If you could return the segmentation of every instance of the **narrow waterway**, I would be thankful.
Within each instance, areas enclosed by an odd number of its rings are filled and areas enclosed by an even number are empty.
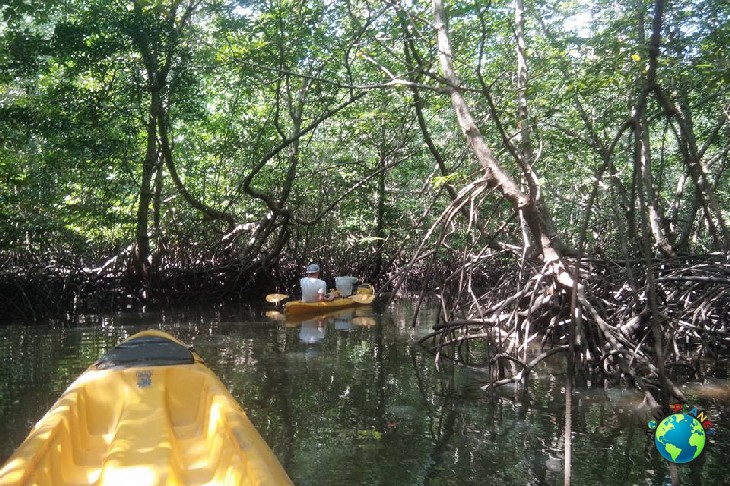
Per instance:
[[[193,346],[239,401],[297,485],[563,485],[564,469],[564,379],[557,366],[540,368],[525,401],[506,388],[488,395],[480,389],[484,378],[476,371],[435,364],[433,358],[413,344],[429,330],[434,318],[430,312],[421,312],[417,328],[411,328],[412,307],[406,302],[384,310],[366,307],[294,323],[257,305],[83,317],[73,326],[50,323],[0,327],[0,462],[4,462],[37,421],[78,374],[119,341],[143,329],[161,328]],[[574,485],[659,485],[668,484],[668,465],[646,434],[650,413],[636,410],[641,397],[633,391],[617,389],[579,389],[574,393],[572,419],[572,480]],[[684,387],[690,401],[705,411],[720,428],[697,459],[678,468],[682,484],[705,485],[730,484],[730,426],[730,392],[725,381]]]

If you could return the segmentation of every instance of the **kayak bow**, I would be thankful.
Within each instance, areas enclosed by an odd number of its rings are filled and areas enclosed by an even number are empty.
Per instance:
[[[0,470],[0,485],[68,485],[72,484],[113,485],[289,485],[293,484],[272,451],[226,388],[195,352],[164,332],[152,330],[136,334],[111,350],[72,383]]]

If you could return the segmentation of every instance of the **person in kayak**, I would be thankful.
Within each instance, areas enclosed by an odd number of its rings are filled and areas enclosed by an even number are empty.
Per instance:
[[[334,295],[327,293],[327,285],[325,281],[320,279],[320,267],[316,264],[310,264],[306,269],[306,276],[301,278],[300,282],[302,293],[302,302],[317,302],[330,301],[334,299]]]
[[[347,297],[353,294],[354,285],[360,282],[360,279],[351,275],[351,273],[348,268],[342,268],[340,272],[340,276],[335,277],[335,286],[341,297]]]

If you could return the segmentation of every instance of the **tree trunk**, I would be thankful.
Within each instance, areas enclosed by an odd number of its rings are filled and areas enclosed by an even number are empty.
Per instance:
[[[147,280],[149,263],[148,259],[150,254],[149,217],[149,209],[152,198],[152,180],[158,160],[157,139],[157,119],[159,115],[160,101],[160,92],[153,85],[150,90],[150,102],[148,114],[146,151],[142,166],[142,174],[139,192],[139,201],[137,210],[135,239],[136,243],[133,258],[133,262],[136,274],[143,282]]]
[[[210,219],[225,221],[228,225],[230,231],[235,225],[235,218],[230,214],[209,206],[195,198],[187,189],[183,183],[178,173],[175,165],[171,146],[169,141],[167,115],[165,109],[161,106],[159,112],[158,119],[158,123],[161,153],[170,176],[176,188],[190,206],[201,212]]]
[[[380,276],[384,270],[383,265],[383,255],[386,232],[385,214],[386,210],[386,176],[387,172],[386,167],[386,158],[387,158],[385,145],[386,129],[384,125],[381,128],[381,146],[379,152],[377,187],[377,199],[376,222],[375,260],[372,274]]]
[[[635,186],[634,190],[638,192],[638,199],[642,204],[639,210],[647,213],[641,215],[642,221],[646,219],[655,245],[665,256],[673,257],[676,253],[664,231],[666,226],[663,213],[659,203],[654,185],[652,171],[652,158],[647,116],[648,96],[652,88],[656,83],[656,58],[650,55],[646,79],[642,82],[636,106],[632,117],[634,133],[634,178]],[[643,27],[643,6],[639,4],[639,26],[638,37],[641,44],[646,43],[646,34]],[[649,52],[658,52],[658,45],[653,45],[657,41],[653,32],[649,44]],[[641,235],[647,236],[642,227]],[[648,243],[644,240],[642,247]]]
[[[524,36],[524,0],[515,0],[515,31],[517,70],[516,100],[517,104],[517,133],[515,138],[518,146],[517,161],[521,168],[530,199],[534,200],[536,205],[539,209],[540,199],[539,183],[537,176],[532,168],[534,157],[528,113],[527,89],[528,81],[528,68],[526,52],[526,42]],[[525,248],[524,253],[529,254],[531,248],[536,245],[524,212],[520,210],[519,214]]]
[[[457,120],[471,150],[483,169],[488,185],[497,189],[513,206],[515,210],[522,213],[531,234],[538,246],[538,252],[545,261],[558,261],[562,252],[567,252],[568,248],[555,234],[548,231],[552,226],[546,213],[537,203],[533,195],[523,192],[513,178],[502,168],[491,150],[486,143],[475,123],[465,99],[461,92],[460,81],[453,68],[452,53],[447,29],[445,12],[442,0],[433,0],[434,27],[436,31],[440,62],[444,77],[451,89],[450,96]]]
[[[636,114],[635,125],[635,164],[637,175],[641,182],[635,190],[642,192],[639,199],[645,196],[645,204],[640,210],[645,211],[652,237],[657,248],[666,256],[673,257],[676,253],[664,232],[665,222],[659,203],[654,186],[651,166],[652,162],[645,109],[646,108],[645,99],[639,103]]]
[[[658,59],[660,52],[662,15],[664,8],[664,0],[656,0],[655,5],[655,14],[652,33],[649,44],[649,67],[647,73],[647,89],[655,94],[657,101],[667,115],[676,117],[679,128],[678,144],[689,173],[696,187],[699,201],[704,210],[707,227],[717,249],[724,251],[730,250],[730,229],[726,222],[712,184],[709,179],[708,172],[699,149],[694,131],[691,112],[687,103],[673,102],[668,94],[658,83],[657,79]]]

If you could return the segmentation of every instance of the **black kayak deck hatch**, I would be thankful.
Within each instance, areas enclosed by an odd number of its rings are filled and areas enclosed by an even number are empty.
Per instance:
[[[126,368],[150,366],[163,366],[187,364],[192,364],[196,361],[191,351],[184,345],[159,336],[142,336],[124,342],[111,349],[97,361],[96,368],[100,370],[119,368]]]

